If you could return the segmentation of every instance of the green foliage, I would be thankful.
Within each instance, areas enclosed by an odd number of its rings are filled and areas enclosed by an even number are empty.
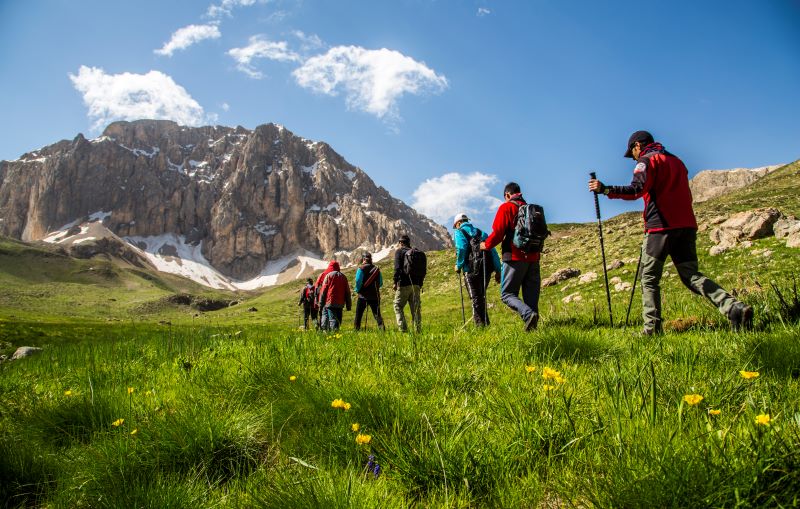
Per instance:
[[[559,225],[542,262],[543,276],[566,265],[600,272],[598,280],[580,285],[573,279],[543,289],[539,330],[525,334],[521,320],[501,303],[494,284],[490,288],[491,327],[482,330],[463,324],[452,252],[431,253],[423,301],[423,333],[402,334],[393,330],[388,289],[384,289],[382,306],[390,331],[355,331],[348,325],[337,335],[298,330],[297,284],[269,288],[259,295],[232,295],[189,288],[165,276],[141,274],[110,262],[100,271],[97,260],[78,261],[11,241],[0,241],[0,283],[10,285],[0,299],[0,345],[3,354],[22,344],[44,347],[42,354],[0,365],[0,499],[4,506],[87,507],[590,507],[795,507],[800,505],[800,324],[780,315],[780,303],[769,282],[783,289],[800,267],[797,255],[776,239],[758,239],[752,248],[772,250],[768,259],[739,248],[716,258],[707,256],[708,239],[700,237],[701,268],[756,308],[756,331],[732,335],[717,310],[682,287],[674,275],[663,280],[667,333],[659,337],[638,337],[636,317],[631,328],[608,327],[594,225]],[[779,197],[784,212],[798,214],[797,200],[777,176],[758,194],[746,193],[698,207],[700,215],[759,204],[758,196]],[[637,213],[608,221],[608,258],[635,258],[641,236]],[[239,305],[204,314],[174,303],[166,298],[180,292],[217,299],[244,299]],[[627,307],[629,292],[612,294],[617,326]],[[629,263],[609,273],[631,283],[635,268]],[[565,305],[560,299],[577,291],[584,300]],[[22,268],[25,259],[52,272]],[[379,262],[389,282],[391,259]],[[792,176],[797,164],[778,171]],[[739,371],[759,372],[747,379]]]

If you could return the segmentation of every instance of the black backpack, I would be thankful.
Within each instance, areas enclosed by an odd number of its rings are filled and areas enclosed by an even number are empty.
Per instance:
[[[482,236],[482,232],[476,228],[476,235],[470,236],[464,229],[459,229],[468,241],[467,262],[471,274],[481,274],[485,271],[488,274],[494,271],[494,265],[490,259],[490,254],[488,250],[481,250],[480,245]]]
[[[415,248],[410,248],[405,251],[403,259],[403,270],[410,278],[412,284],[422,286],[425,277],[427,272],[427,258],[425,253]]]
[[[537,253],[543,251],[544,241],[552,233],[548,230],[543,208],[539,205],[528,203],[520,203],[515,201],[519,206],[516,218],[516,222],[512,241],[515,246],[526,253]]]

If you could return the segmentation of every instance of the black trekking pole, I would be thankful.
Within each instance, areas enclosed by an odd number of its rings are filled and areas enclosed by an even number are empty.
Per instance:
[[[488,297],[487,290],[488,284],[486,276],[486,272],[487,256],[484,256],[489,253],[482,251],[483,261],[483,272],[482,285],[484,304],[484,308],[483,325],[485,328],[488,324]]]
[[[461,275],[461,271],[457,272],[457,276],[459,280],[459,285],[461,300],[462,319],[464,326],[466,323],[463,294],[463,284]]]
[[[364,326],[364,331],[366,332],[368,328],[368,318],[370,311],[371,313],[371,308],[365,300],[366,307],[365,305],[364,314],[365,319]]]
[[[595,191],[594,196],[594,200],[599,233],[601,250],[606,291],[610,322],[610,326],[613,327],[613,317],[611,303],[610,291],[607,272],[605,252],[604,249],[604,241],[598,195]],[[590,177],[592,180],[596,180],[596,176],[595,172],[590,172]]]
[[[640,249],[640,253],[638,261],[632,289],[628,307],[627,309],[625,323],[625,327],[628,327],[629,316],[632,305],[633,300],[635,293],[636,286],[639,275],[640,268],[642,257],[642,252]]]

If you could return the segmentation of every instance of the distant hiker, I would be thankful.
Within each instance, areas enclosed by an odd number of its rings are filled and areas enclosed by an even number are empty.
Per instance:
[[[684,285],[697,294],[705,296],[728,318],[734,330],[752,327],[753,308],[736,300],[717,284],[699,272],[696,245],[697,225],[692,206],[692,197],[688,181],[688,172],[683,162],[676,156],[668,152],[646,131],[637,131],[630,136],[624,157],[634,159],[633,179],[629,186],[607,186],[595,179],[589,180],[589,190],[612,199],[634,200],[643,197],[645,206],[643,214],[646,235],[642,247],[641,274],[644,328],[642,333],[649,335],[662,332],[661,300],[659,284],[666,259],[669,255]]]
[[[502,256],[501,296],[504,303],[519,314],[525,325],[525,331],[536,329],[539,320],[540,272],[540,252],[535,250],[528,252],[517,246],[514,240],[517,230],[519,210],[527,204],[522,196],[520,187],[517,183],[511,182],[504,187],[504,202],[500,206],[493,221],[492,232],[480,246],[483,250],[493,249],[496,245],[501,244]],[[518,297],[521,289],[522,300]]]
[[[366,251],[362,256],[360,265],[356,272],[354,289],[358,296],[356,304],[354,326],[355,330],[360,330],[362,316],[368,305],[375,318],[377,325],[380,330],[385,330],[383,321],[380,310],[380,289],[383,284],[383,280],[381,272],[379,268],[372,264],[372,254]]]
[[[320,295],[321,287],[325,277],[331,272],[338,269],[339,265],[336,260],[330,260],[330,261],[327,267],[318,277],[314,284],[315,292],[315,299],[319,312],[319,319],[318,328],[325,331],[327,328],[327,314],[324,312],[323,307],[320,303]]]
[[[308,278],[305,287],[302,289],[298,306],[302,305],[304,314],[304,328],[308,329],[309,316],[315,323],[317,320],[317,306],[315,296],[315,289],[312,278]]]
[[[319,306],[326,317],[326,324],[322,329],[329,330],[338,330],[342,322],[343,307],[350,311],[352,306],[349,283],[345,275],[340,272],[340,267],[337,261],[332,261],[330,267],[332,270],[325,275],[320,289],[319,300]]]
[[[456,258],[455,271],[459,273],[463,272],[466,286],[472,305],[474,323],[478,326],[486,326],[490,324],[486,303],[486,290],[494,272],[496,282],[500,282],[501,263],[496,250],[484,251],[480,250],[480,242],[487,239],[487,234],[474,227],[465,213],[455,215],[453,226],[456,251]]]
[[[408,330],[404,312],[405,304],[409,304],[415,331],[421,332],[421,292],[427,268],[426,256],[424,252],[411,247],[409,235],[401,235],[398,241],[394,262],[393,288],[395,292],[394,307],[398,327],[403,333]]]

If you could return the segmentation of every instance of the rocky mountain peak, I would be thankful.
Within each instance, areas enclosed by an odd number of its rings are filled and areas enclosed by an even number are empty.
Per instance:
[[[446,230],[393,197],[384,188],[377,186],[365,172],[349,163],[326,143],[307,140],[276,124],[263,124],[252,130],[220,126],[188,127],[169,121],[144,120],[111,123],[98,138],[88,140],[80,135],[0,164],[0,234],[31,241],[43,239],[59,229],[102,212],[103,224],[110,232],[148,251],[171,251],[163,245],[153,247],[169,235],[175,251],[190,251],[211,269],[234,282],[263,277],[280,265],[291,266],[301,257],[317,259],[336,257],[346,264],[361,250],[380,251],[393,244],[400,233],[410,233],[413,244],[425,249],[442,249],[451,243]]]

